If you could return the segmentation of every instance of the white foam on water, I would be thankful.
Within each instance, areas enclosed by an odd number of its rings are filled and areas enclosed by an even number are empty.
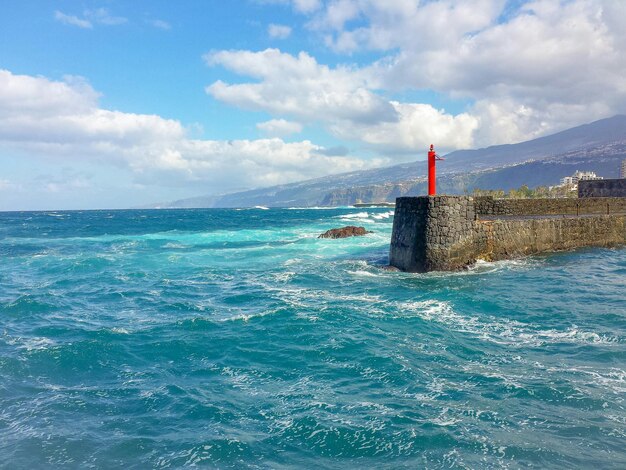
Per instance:
[[[372,218],[376,219],[377,220],[387,219],[394,215],[394,210],[382,213],[376,213],[372,214]]]
[[[397,305],[399,310],[402,312],[407,311],[411,313],[415,313],[419,316],[427,320],[452,318],[455,316],[449,303],[444,301],[430,300],[426,300],[422,301],[418,301],[404,302]]]
[[[592,344],[601,344],[610,345],[624,342],[623,338],[604,333],[603,334],[581,330],[575,324],[564,331],[552,329],[541,329],[540,325],[525,323],[505,318],[490,316],[466,316],[455,312],[449,302],[433,300],[405,302],[396,303],[396,307],[400,313],[398,316],[408,313],[417,315],[425,320],[432,321],[445,325],[454,331],[472,334],[483,340],[499,344],[526,346],[540,346],[557,343]]]
[[[163,248],[172,249],[181,249],[188,248],[188,245],[185,245],[180,243],[172,242],[167,242],[163,247]]]
[[[595,332],[583,331],[579,329],[576,324],[564,331],[560,331],[552,329],[548,330],[540,330],[536,332],[528,333],[519,332],[520,339],[530,341],[528,342],[538,341],[541,343],[556,343],[563,342],[570,343],[593,344],[603,344],[618,343],[622,341],[619,337],[608,334],[600,334]]]
[[[260,318],[274,314],[278,313],[281,310],[277,309],[268,309],[253,313],[243,313],[243,312],[230,316],[216,319],[216,321],[224,323],[225,322],[234,322],[241,321],[245,323],[253,319]]]
[[[403,273],[411,277],[441,278],[454,277],[472,276],[495,273],[506,270],[511,271],[517,271],[531,269],[535,269],[541,266],[542,262],[539,258],[528,257],[527,258],[493,261],[478,260],[473,264],[462,270],[450,272],[444,271],[436,271],[425,273]]]
[[[283,272],[273,273],[272,272],[271,277],[275,280],[279,282],[287,282],[291,280],[296,274],[295,272],[287,271],[281,271]]]
[[[599,370],[598,368],[584,367],[548,367],[538,366],[549,373],[569,374],[582,377],[586,385],[601,386],[606,389],[610,390],[614,393],[620,395],[626,393],[626,370],[615,367],[603,370]]]
[[[449,416],[448,417],[448,413],[450,409],[446,407],[442,411],[439,416],[433,419],[430,419],[430,423],[431,423],[437,426],[444,427],[452,426],[462,421],[461,419]]]
[[[521,389],[526,390],[529,394],[533,395],[533,391],[527,389],[517,380],[518,376],[512,376],[502,373],[500,369],[492,364],[484,364],[472,362],[471,363],[461,366],[462,370],[473,375],[480,375],[484,377],[498,379],[508,387],[512,389]],[[486,411],[478,411],[475,417],[479,417]]]
[[[347,273],[355,276],[370,277],[380,277],[380,275],[367,271],[362,270],[358,270],[356,271],[347,271]]]
[[[354,208],[351,206],[314,206],[310,207],[292,207],[286,208],[289,210],[332,210],[349,209]]]
[[[127,329],[119,327],[115,327],[110,330],[114,333],[127,335],[131,333],[127,330]]]
[[[334,218],[347,219],[369,219],[369,213],[365,212],[357,212],[359,213],[344,214],[336,216],[332,217]]]
[[[334,300],[338,300],[351,302],[355,302],[378,303],[383,301],[379,295],[371,295],[367,294],[355,295],[338,295],[330,291],[326,291],[325,293],[328,299]]]
[[[493,271],[508,270],[516,270],[539,267],[542,263],[539,259],[531,257],[526,257],[522,258],[504,260],[494,261],[477,260],[473,265],[469,267],[467,271],[481,273]]]
[[[6,338],[7,343],[20,349],[28,351],[37,351],[46,350],[57,345],[57,343],[49,338],[43,337],[38,337],[26,338],[19,337],[15,338]]]
[[[236,211],[240,211],[257,210],[269,210],[269,208],[268,207],[259,205],[260,206],[248,207],[241,208],[237,208],[233,209]]]
[[[286,285],[280,285],[265,283],[264,288],[267,292],[271,293],[274,298],[290,308],[292,308],[299,312],[297,315],[302,316],[314,321],[319,319],[320,315],[335,312],[338,307],[349,305],[352,308],[361,308],[372,314],[383,315],[383,311],[377,306],[385,301],[378,295],[362,294],[339,294],[335,291],[294,287]]]
[[[232,386],[241,390],[251,396],[267,396],[268,394],[262,387],[260,388],[255,385],[259,384],[263,384],[265,380],[261,373],[257,371],[242,371],[232,367],[227,366],[222,368],[221,373],[222,376],[227,377]]]

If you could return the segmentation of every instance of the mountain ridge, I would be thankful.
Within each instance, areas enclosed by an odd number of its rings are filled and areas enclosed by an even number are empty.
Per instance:
[[[484,189],[510,189],[525,183],[532,187],[538,185],[557,184],[559,179],[572,173],[577,169],[595,171],[602,177],[617,177],[619,162],[626,157],[626,115],[617,115],[524,142],[491,146],[481,149],[459,150],[448,153],[438,169],[438,186],[442,192],[457,194],[470,191],[476,187]],[[349,205],[355,202],[392,201],[398,196],[423,194],[426,187],[426,164],[423,160],[386,167],[327,176],[293,183],[232,193],[220,196],[195,197],[158,205],[158,207],[249,207],[260,205],[271,207]]]

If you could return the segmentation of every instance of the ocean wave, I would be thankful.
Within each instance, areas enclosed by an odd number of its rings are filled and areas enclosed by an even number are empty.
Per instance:
[[[17,337],[5,337],[5,340],[8,345],[15,346],[16,348],[30,352],[31,351],[38,351],[47,350],[57,345],[57,342],[47,337],[31,337],[27,338]]]
[[[623,271],[626,266],[626,250],[592,250],[560,256],[477,264],[464,272],[415,274],[379,270],[389,249],[391,210],[332,210],[331,212],[273,210],[242,213],[232,210],[164,212],[139,222],[136,211],[118,211],[115,222],[93,212],[71,213],[71,223],[40,214],[24,226],[25,216],[4,215],[0,269],[0,389],[8,398],[0,413],[6,429],[0,451],[15,466],[29,468],[50,466],[107,467],[123,461],[130,467],[181,467],[199,464],[227,467],[405,467],[415,463],[434,468],[600,467],[624,461],[626,370],[621,360],[626,349],[626,319],[623,307]],[[314,240],[321,232],[342,222],[337,214],[368,214],[367,225],[375,234],[338,242]],[[78,446],[67,440],[76,434],[84,437]],[[359,219],[347,218],[344,225],[361,224]],[[27,245],[11,252],[13,241]]]
[[[245,312],[238,313],[228,316],[220,317],[215,320],[218,322],[238,322],[236,321],[248,322],[251,320],[265,317],[284,312],[284,309],[268,309],[252,313],[243,313]]]
[[[122,327],[115,327],[111,329],[111,332],[118,334],[128,335],[131,332],[127,329]]]
[[[285,283],[291,281],[292,279],[296,274],[295,272],[289,271],[280,271],[282,272],[272,273],[271,275],[272,279],[281,283]]]
[[[398,311],[416,315],[428,321],[434,321],[442,324],[454,331],[472,334],[484,340],[499,344],[526,346],[541,346],[558,343],[593,344],[603,344],[607,345],[625,342],[623,337],[613,335],[607,332],[601,333],[581,330],[575,324],[565,330],[543,329],[538,325],[530,323],[524,323],[514,320],[490,316],[466,316],[455,312],[450,302],[433,300],[402,302],[395,305]]]
[[[333,210],[346,209],[350,209],[354,207],[350,206],[313,206],[311,207],[289,207],[286,209],[291,210]]]
[[[163,244],[163,248],[170,249],[184,249],[191,248],[189,247],[191,246],[180,243],[174,242],[169,242],[164,245]]]
[[[523,258],[493,261],[479,260],[463,269],[456,271],[435,271],[424,273],[395,273],[409,277],[426,278],[451,278],[491,274],[503,271],[524,271],[539,268],[545,264],[544,259],[530,256]]]
[[[605,389],[611,390],[614,393],[620,395],[626,392],[626,370],[620,368],[614,367],[608,369],[585,367],[581,366],[577,367],[548,367],[537,365],[548,373],[553,374],[563,374],[567,376],[573,376],[575,380],[581,377],[586,385],[593,386],[600,386]]]
[[[255,206],[251,207],[246,207],[233,209],[236,211],[240,211],[259,210],[269,210],[269,208],[265,206]]]
[[[354,276],[369,277],[379,277],[380,275],[379,273],[375,273],[368,271],[360,270],[356,270],[358,271],[347,271],[347,273]]]
[[[392,209],[391,211],[380,213],[373,213],[371,216],[373,219],[378,220],[388,219],[394,215],[394,211]]]
[[[334,218],[347,221],[353,221],[375,223],[387,222],[394,214],[394,211],[380,212],[366,212],[362,211],[364,212],[341,214],[333,217]]]
[[[370,216],[368,212],[357,212],[359,213],[344,214],[335,216],[332,218],[349,219],[369,219]]]

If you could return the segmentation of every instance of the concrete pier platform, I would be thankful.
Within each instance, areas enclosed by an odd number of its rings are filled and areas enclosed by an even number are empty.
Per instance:
[[[606,247],[626,244],[626,198],[618,197],[581,198],[577,199],[495,199],[488,197],[449,196],[418,197],[397,198],[390,250],[390,265],[409,272],[420,272],[457,270],[472,264],[480,259],[491,261],[513,258],[545,252],[567,250],[588,246],[601,246]]]

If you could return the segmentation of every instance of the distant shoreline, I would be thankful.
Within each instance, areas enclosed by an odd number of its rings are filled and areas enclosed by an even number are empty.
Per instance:
[[[353,206],[356,207],[360,208],[365,207],[395,207],[395,203],[389,202],[377,202],[375,203],[354,203]]]

